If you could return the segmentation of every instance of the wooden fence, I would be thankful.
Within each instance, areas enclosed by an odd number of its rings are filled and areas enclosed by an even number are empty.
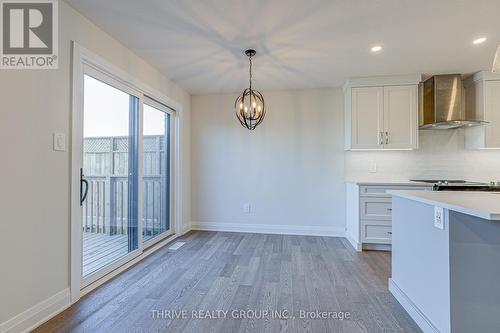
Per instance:
[[[128,219],[128,137],[95,137],[84,139],[84,174],[89,183],[88,195],[83,205],[82,226],[84,232],[110,234],[127,234]],[[152,237],[168,229],[168,201],[165,150],[164,136],[147,136],[143,138],[144,149],[143,172],[143,234],[145,238]]]

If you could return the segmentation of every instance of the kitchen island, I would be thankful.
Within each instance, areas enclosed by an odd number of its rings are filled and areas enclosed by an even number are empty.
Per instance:
[[[500,193],[469,192],[395,191],[391,191],[393,198],[392,276],[389,281],[389,289],[424,332],[500,332]]]

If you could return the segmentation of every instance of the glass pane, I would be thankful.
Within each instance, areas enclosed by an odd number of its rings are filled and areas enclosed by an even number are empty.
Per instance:
[[[146,241],[156,236],[169,230],[169,160],[170,114],[145,104],[143,110],[143,149],[144,153],[143,160],[143,231],[143,241]]]
[[[85,74],[84,83],[83,173],[82,180],[88,182],[88,194],[82,205],[83,253],[83,261],[82,274],[85,277],[105,267],[126,255],[137,248],[137,233],[134,228],[136,224],[136,210],[134,206],[136,199],[134,192],[134,166],[133,159],[135,155],[135,119],[139,103],[137,98]]]

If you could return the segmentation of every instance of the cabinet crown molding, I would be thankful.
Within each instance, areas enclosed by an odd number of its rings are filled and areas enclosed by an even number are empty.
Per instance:
[[[496,81],[500,80],[500,74],[493,73],[489,71],[480,71],[473,74],[463,81],[464,87],[468,87],[476,82],[481,81]]]
[[[422,74],[409,74],[411,75],[388,76],[361,77],[351,78],[347,80],[343,87],[344,91],[348,88],[359,87],[384,86],[399,85],[415,85],[420,83],[422,78]]]

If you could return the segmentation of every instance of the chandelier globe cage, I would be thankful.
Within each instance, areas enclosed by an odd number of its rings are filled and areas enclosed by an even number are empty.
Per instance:
[[[236,100],[234,106],[236,115],[241,125],[250,130],[254,130],[264,119],[266,111],[265,108],[265,104],[263,96],[260,92],[252,88],[252,57],[256,55],[256,51],[251,49],[244,52],[249,58],[249,88],[246,88],[239,96]]]

